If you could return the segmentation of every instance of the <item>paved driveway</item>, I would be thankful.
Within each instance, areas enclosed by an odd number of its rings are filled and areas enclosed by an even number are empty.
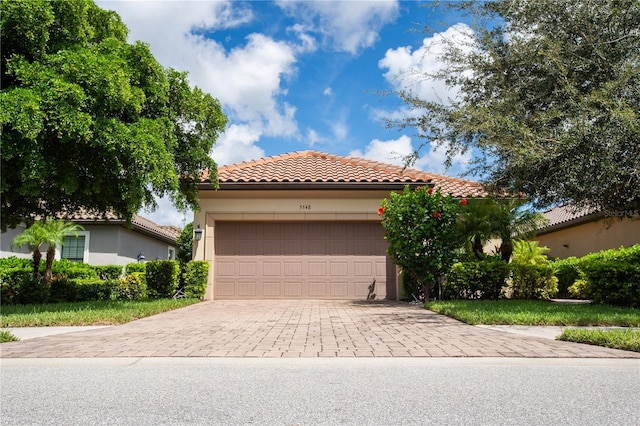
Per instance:
[[[345,301],[262,301],[214,301],[201,303],[118,326],[38,338],[17,342],[3,343],[0,348],[2,358],[80,357],[498,357],[563,358],[640,358],[640,353],[630,352],[540,338],[516,335],[469,325],[406,303]]]

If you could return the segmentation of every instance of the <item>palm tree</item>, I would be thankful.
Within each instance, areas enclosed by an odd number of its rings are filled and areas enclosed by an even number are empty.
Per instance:
[[[72,222],[61,220],[49,220],[42,223],[44,243],[48,244],[48,249],[46,255],[46,260],[44,276],[43,278],[45,283],[50,283],[52,276],[52,269],[56,248],[63,245],[65,236],[71,236],[78,237],[78,231],[85,229],[83,227]]]
[[[501,244],[499,250],[502,260],[508,263],[513,252],[513,239],[525,239],[533,237],[536,231],[547,223],[547,219],[540,213],[532,210],[526,207],[526,200],[518,199],[508,199],[495,202],[495,208],[493,211],[491,219],[491,227],[495,237],[501,238]]]
[[[474,254],[477,259],[483,259],[483,248],[486,242],[493,238],[500,238],[501,244],[498,250],[504,262],[509,262],[513,251],[513,239],[520,238],[529,238],[535,235],[535,231],[543,226],[547,222],[543,215],[526,208],[526,200],[518,199],[500,199],[486,198],[469,200],[464,212],[459,221],[460,231],[465,237],[468,242],[468,251]]]
[[[44,230],[40,222],[36,222],[27,228],[13,239],[11,243],[11,248],[17,247],[21,247],[25,245],[33,252],[33,277],[35,281],[39,278],[39,271],[42,255],[40,249],[43,244],[45,244]]]

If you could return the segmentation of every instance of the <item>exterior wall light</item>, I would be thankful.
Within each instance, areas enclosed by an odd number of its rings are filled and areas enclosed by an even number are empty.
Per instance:
[[[200,241],[202,237],[203,231],[200,227],[200,225],[199,223],[194,231],[194,236],[196,241]]]
[[[137,261],[140,262],[144,262],[144,261],[146,258],[144,254],[144,252],[140,252],[137,257]]]

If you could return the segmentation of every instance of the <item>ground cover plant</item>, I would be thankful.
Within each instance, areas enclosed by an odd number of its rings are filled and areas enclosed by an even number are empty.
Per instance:
[[[569,341],[578,343],[582,343],[629,351],[640,352],[640,330],[623,329],[605,330],[573,329],[563,330],[563,332],[557,340]]]
[[[107,325],[120,324],[182,307],[199,302],[198,299],[184,298],[180,299],[162,299],[135,301],[119,301],[109,300],[74,303],[66,303],[19,305],[13,305],[3,306],[0,315],[0,327],[68,326]]]
[[[520,300],[503,300],[499,301],[489,300],[451,300],[430,302],[425,305],[427,309],[449,316],[469,324],[506,325],[564,326],[607,326],[640,327],[640,309],[588,304],[563,304],[544,301]]]
[[[8,342],[13,341],[17,341],[20,339],[9,332],[11,331],[5,330],[0,330],[0,343]]]

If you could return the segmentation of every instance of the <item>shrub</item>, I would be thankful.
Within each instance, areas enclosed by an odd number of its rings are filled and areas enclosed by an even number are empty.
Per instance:
[[[128,275],[135,272],[139,272],[143,273],[146,272],[146,264],[144,263],[138,263],[134,262],[132,263],[128,263],[125,267],[125,275]]]
[[[582,299],[591,299],[591,295],[586,281],[582,279],[577,279],[568,289],[568,293],[571,298]]]
[[[449,274],[447,282],[443,289],[443,299],[497,299],[504,296],[503,288],[509,273],[510,269],[508,264],[500,259],[489,259],[478,261],[459,262],[453,265]]]
[[[628,306],[634,308],[640,308],[640,263],[632,263],[614,260],[605,260],[601,261],[596,261],[586,262],[581,265],[581,269],[587,282],[587,288],[595,303],[602,303],[623,306]]]
[[[185,264],[182,274],[184,286],[184,290],[187,297],[203,299],[206,289],[208,280],[209,264],[207,261],[190,261]]]
[[[122,272],[123,268],[121,265],[101,265],[97,266],[93,266],[93,268],[96,272],[97,276],[102,280],[114,280],[118,279],[122,276]]]
[[[78,280],[74,280],[77,292],[77,301],[80,302],[86,301],[109,300],[111,297],[112,291],[119,283],[119,279],[104,280],[94,279],[80,279]]]
[[[25,267],[19,266],[1,269],[0,270],[0,303],[5,304],[21,303],[20,300],[20,292],[23,283],[29,280],[33,279],[33,273],[30,266]]]
[[[70,279],[75,279],[98,278],[98,276],[95,270],[91,265],[80,262],[73,262],[66,259],[62,259],[54,262],[52,268],[52,275],[63,275]]]
[[[32,268],[32,264],[33,260],[30,258],[19,258],[15,256],[4,258],[0,258],[0,271],[7,269],[20,268]],[[41,263],[45,263],[43,259]]]
[[[558,297],[574,297],[568,289],[580,278],[579,267],[580,258],[572,257],[555,261],[551,264],[554,267],[555,275],[558,279]]]
[[[553,274],[554,270],[550,265],[542,265],[511,263],[512,272],[511,293],[511,297],[515,299],[541,299],[548,300],[558,292],[557,279]]]
[[[169,260],[160,260],[158,261],[151,261],[146,263],[146,279],[149,296],[154,298],[171,297],[174,295],[178,288],[179,281],[179,265],[177,261]]]
[[[77,301],[77,285],[65,275],[54,275],[50,283],[50,302],[54,303],[65,302],[73,302]]]
[[[115,300],[138,300],[146,298],[148,294],[147,291],[147,287],[141,273],[137,272],[133,272],[121,279],[111,292],[111,298]]]

